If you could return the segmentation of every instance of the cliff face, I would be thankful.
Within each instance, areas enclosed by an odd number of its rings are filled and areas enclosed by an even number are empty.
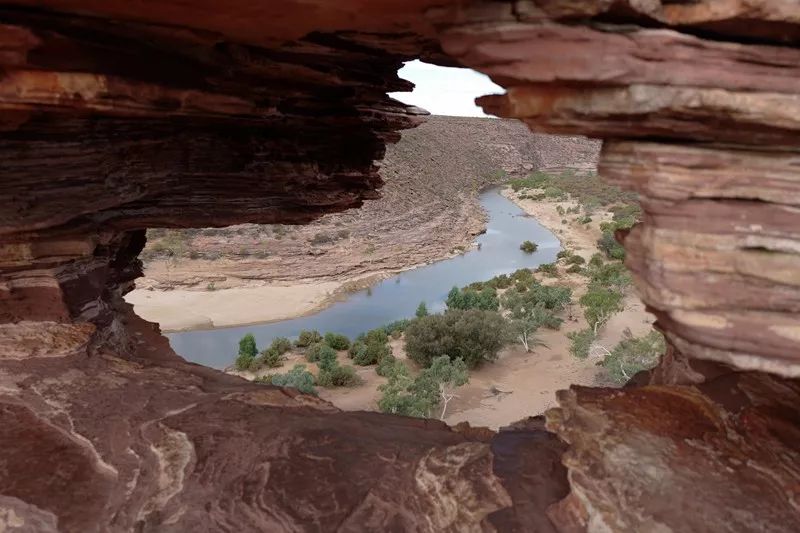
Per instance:
[[[273,2],[98,2],[91,0],[16,0],[0,9],[0,385],[0,499],[4,526],[29,531],[341,530],[502,531],[535,527],[541,531],[718,530],[797,531],[798,416],[797,409],[798,334],[798,200],[793,172],[797,157],[800,12],[795,2],[758,0],[674,2],[523,0],[517,2],[349,1]],[[417,57],[484,71],[509,92],[480,100],[488,112],[522,120],[534,130],[604,138],[599,170],[610,180],[640,192],[645,218],[623,239],[637,284],[671,344],[658,369],[619,390],[577,388],[564,394],[546,422],[531,421],[499,434],[379,415],[343,414],[316,399],[243,382],[177,359],[154,326],[140,321],[120,299],[140,273],[145,228],[307,222],[323,214],[358,206],[381,186],[377,161],[402,130],[420,123],[420,113],[385,96],[408,85],[395,76],[401,61]]]

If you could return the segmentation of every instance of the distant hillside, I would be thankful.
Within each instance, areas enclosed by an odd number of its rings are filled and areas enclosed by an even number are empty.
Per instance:
[[[388,147],[380,172],[386,182],[379,199],[366,202],[362,208],[329,216],[306,226],[268,226],[251,224],[219,229],[150,231],[145,257],[148,261],[144,286],[206,285],[213,280],[216,288],[241,284],[248,280],[291,281],[302,279],[348,279],[376,272],[393,271],[440,258],[468,245],[483,228],[483,214],[476,201],[477,193],[482,187],[536,170],[570,168],[591,171],[596,165],[599,143],[584,138],[560,137],[532,134],[521,122],[499,119],[432,116],[423,126],[403,132],[401,142]],[[177,265],[158,260],[165,248],[177,249],[182,258]]]

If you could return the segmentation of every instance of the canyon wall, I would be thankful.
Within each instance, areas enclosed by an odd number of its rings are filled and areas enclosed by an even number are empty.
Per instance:
[[[397,271],[444,258],[458,251],[467,249],[485,226],[484,215],[478,201],[478,192],[483,188],[506,181],[509,176],[524,176],[535,170],[596,170],[599,143],[588,138],[530,134],[520,121],[470,117],[430,116],[418,127],[402,131],[399,142],[388,146],[378,172],[384,182],[378,198],[366,200],[361,208],[330,214],[305,225],[276,225],[246,224],[217,229],[149,230],[147,246],[141,255],[145,262],[144,277],[137,280],[137,288],[168,290],[177,287],[206,288],[212,282],[215,289],[267,283],[306,283],[322,281],[350,281]]]
[[[92,0],[13,0],[0,9],[0,444],[0,521],[10,531],[334,530],[795,531],[800,527],[796,490],[800,470],[798,401],[798,221],[796,181],[800,10],[794,1],[738,0],[663,1],[543,0],[453,2],[428,0],[269,2],[99,2]],[[142,271],[139,259],[147,227],[202,227],[245,223],[299,223],[362,204],[381,188],[377,161],[402,130],[421,123],[422,112],[389,99],[385,93],[409,87],[395,71],[412,57],[487,72],[508,93],[480,99],[487,112],[524,121],[532,130],[604,138],[599,170],[608,180],[639,191],[645,217],[623,240],[637,285],[670,345],[659,367],[621,390],[578,388],[563,392],[546,421],[530,420],[498,433],[376,414],[342,413],[315,398],[249,383],[180,360],[156,328],[136,317],[121,298]]]

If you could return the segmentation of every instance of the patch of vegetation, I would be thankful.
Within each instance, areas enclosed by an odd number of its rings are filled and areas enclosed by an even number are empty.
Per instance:
[[[496,290],[490,286],[485,286],[479,290],[475,290],[468,288],[460,289],[454,286],[447,295],[446,303],[448,310],[462,310],[475,309],[497,311],[499,308],[499,301]]]
[[[568,337],[571,341],[569,351],[574,356],[581,359],[585,359],[588,357],[590,348],[596,336],[593,330],[589,328],[579,331],[568,333]]]
[[[258,352],[255,339],[251,333],[247,333],[239,340],[239,348],[237,357],[235,361],[235,367],[241,371],[249,369],[255,358]]]
[[[420,303],[415,312],[415,316],[418,318],[421,318],[425,316],[428,316],[429,313],[426,305],[425,302],[420,302]]]
[[[323,338],[319,331],[315,330],[301,330],[298,338],[295,344],[298,347],[308,347],[314,344],[322,342]]]
[[[325,387],[346,387],[358,385],[362,383],[362,381],[352,366],[339,364],[336,355],[336,351],[324,344],[324,348],[319,353],[317,364],[319,369],[317,380],[317,385]]]
[[[315,382],[313,374],[307,371],[305,365],[301,364],[297,364],[288,372],[284,374],[278,374],[271,376],[270,381],[272,385],[284,387],[290,387],[295,388],[304,393],[317,395],[317,393],[314,387]]]
[[[324,336],[324,342],[329,346],[335,350],[347,350],[350,346],[350,341],[347,336],[340,334],[328,332]]]
[[[462,358],[471,369],[485,362],[495,360],[500,349],[503,345],[506,335],[506,321],[498,312],[475,309],[464,310],[456,309],[442,314],[431,315],[418,319],[411,323],[406,331],[406,351],[410,359],[424,367],[430,366],[434,358],[446,354],[452,359]]]
[[[537,251],[538,247],[538,245],[537,244],[532,242],[533,241],[525,240],[520,246],[520,250],[521,250],[525,253],[531,254]]]
[[[556,190],[568,193],[582,204],[590,208],[601,206],[609,207],[618,204],[625,206],[636,203],[636,193],[624,190],[604,182],[595,174],[589,175],[567,171],[558,175],[536,172],[525,178],[511,180],[509,183],[513,190],[517,192],[527,189],[540,189],[546,191],[551,188],[551,192],[556,197]]]
[[[250,370],[254,371],[264,367],[273,368],[281,366],[285,359],[284,354],[290,350],[292,345],[288,338],[282,337],[277,337],[272,342],[270,346],[261,352],[257,358],[251,363]]]
[[[606,355],[602,363],[603,367],[607,370],[611,379],[620,386],[625,383],[638,372],[653,368],[658,362],[660,357],[666,350],[665,342],[662,334],[655,330],[642,337],[636,337],[628,336],[619,343],[610,353]]]
[[[558,272],[557,267],[555,263],[544,263],[537,267],[536,271],[544,274],[551,277],[558,277]]]
[[[336,358],[336,351],[325,343],[321,342],[312,345],[306,350],[305,355],[307,361],[312,362],[319,362],[322,358],[331,357]]]
[[[417,378],[411,379],[404,365],[400,367],[395,367],[389,377],[389,381],[379,388],[383,395],[378,403],[379,409],[383,412],[407,416],[424,417],[430,417],[440,404],[442,406],[438,417],[443,420],[446,415],[447,405],[455,395],[454,390],[468,382],[469,376],[466,363],[460,357],[453,360],[446,356],[440,356],[431,361],[431,365],[420,373]]]
[[[514,339],[519,341],[528,353],[537,345],[543,345],[536,336],[536,331],[541,327],[546,327],[552,329],[559,329],[563,321],[558,315],[571,300],[571,288],[556,286],[545,286],[534,281],[523,291],[513,288],[508,290],[503,296],[502,304],[504,309],[508,311],[510,322],[509,330]]]
[[[595,334],[597,333],[598,329],[608,321],[613,314],[622,310],[622,306],[623,294],[618,291],[601,286],[590,284],[589,290],[580,298],[579,302],[583,308],[585,318]]]

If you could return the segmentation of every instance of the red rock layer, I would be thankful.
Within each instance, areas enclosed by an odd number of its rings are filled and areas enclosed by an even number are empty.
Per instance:
[[[797,530],[798,421],[796,376],[800,373],[798,305],[798,201],[794,173],[798,150],[798,7],[793,1],[737,0],[664,1],[524,0],[513,2],[349,1],[271,2],[99,2],[92,0],[36,0],[9,2],[0,12],[0,513],[3,526],[32,531],[341,530],[481,531]],[[375,163],[400,129],[418,124],[420,112],[388,99],[386,92],[408,86],[395,76],[402,61],[414,57],[477,68],[508,88],[507,94],[479,100],[489,112],[522,120],[537,131],[587,134],[605,139],[599,168],[607,179],[640,192],[645,220],[623,238],[636,282],[671,344],[658,369],[622,390],[577,388],[560,396],[561,408],[548,414],[548,434],[535,419],[498,433],[377,415],[341,413],[316,399],[242,381],[178,360],[154,327],[133,316],[120,298],[139,274],[144,227],[222,225],[241,222],[302,223],[327,212],[358,206],[381,186]]]

